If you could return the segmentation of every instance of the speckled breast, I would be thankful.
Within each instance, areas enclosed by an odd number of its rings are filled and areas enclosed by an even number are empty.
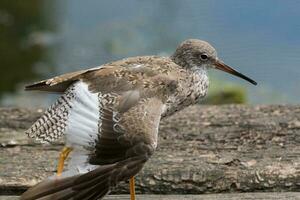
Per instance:
[[[187,76],[186,78],[179,82],[177,90],[178,91],[168,99],[166,103],[166,107],[164,112],[162,116],[164,117],[169,116],[173,114],[178,111],[179,111],[188,106],[194,104],[198,102],[198,100],[206,96],[208,88],[209,82],[206,70],[199,70],[197,71],[192,73]]]

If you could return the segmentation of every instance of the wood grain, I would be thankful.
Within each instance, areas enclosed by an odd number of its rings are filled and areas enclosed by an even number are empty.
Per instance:
[[[291,191],[300,192],[300,106],[282,106],[278,105],[256,106],[231,105],[227,106],[201,106],[197,105],[188,108],[161,122],[159,144],[158,150],[137,177],[137,193],[158,194],[189,194],[239,192],[287,192]],[[40,145],[26,138],[24,131],[41,115],[41,111],[11,108],[0,108],[0,195],[12,194],[17,195],[43,179],[54,174],[56,168],[58,153],[63,146],[63,140],[53,145]],[[124,183],[114,190],[114,194],[123,194],[128,192],[128,184]]]

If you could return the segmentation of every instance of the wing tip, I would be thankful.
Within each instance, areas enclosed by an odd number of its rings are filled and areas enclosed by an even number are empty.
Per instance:
[[[42,89],[49,86],[46,82],[47,81],[40,81],[42,82],[38,82],[28,85],[25,86],[25,91],[38,90]]]

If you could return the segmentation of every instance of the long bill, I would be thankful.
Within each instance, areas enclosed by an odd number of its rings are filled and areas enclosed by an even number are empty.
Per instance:
[[[231,74],[239,77],[253,84],[253,85],[257,85],[257,82],[246,76],[240,73],[224,63],[222,61],[218,60],[214,63],[214,64],[216,68],[220,70]]]

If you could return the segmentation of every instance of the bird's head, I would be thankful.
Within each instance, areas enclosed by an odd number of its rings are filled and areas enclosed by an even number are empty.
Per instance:
[[[217,53],[214,47],[211,46],[208,42],[196,39],[188,39],[181,43],[177,48],[175,52],[171,57],[175,63],[183,67],[193,70],[212,68],[218,69],[231,74],[239,77],[250,82],[255,85],[257,84],[255,81],[244,75],[238,72],[226,64],[217,57]]]

